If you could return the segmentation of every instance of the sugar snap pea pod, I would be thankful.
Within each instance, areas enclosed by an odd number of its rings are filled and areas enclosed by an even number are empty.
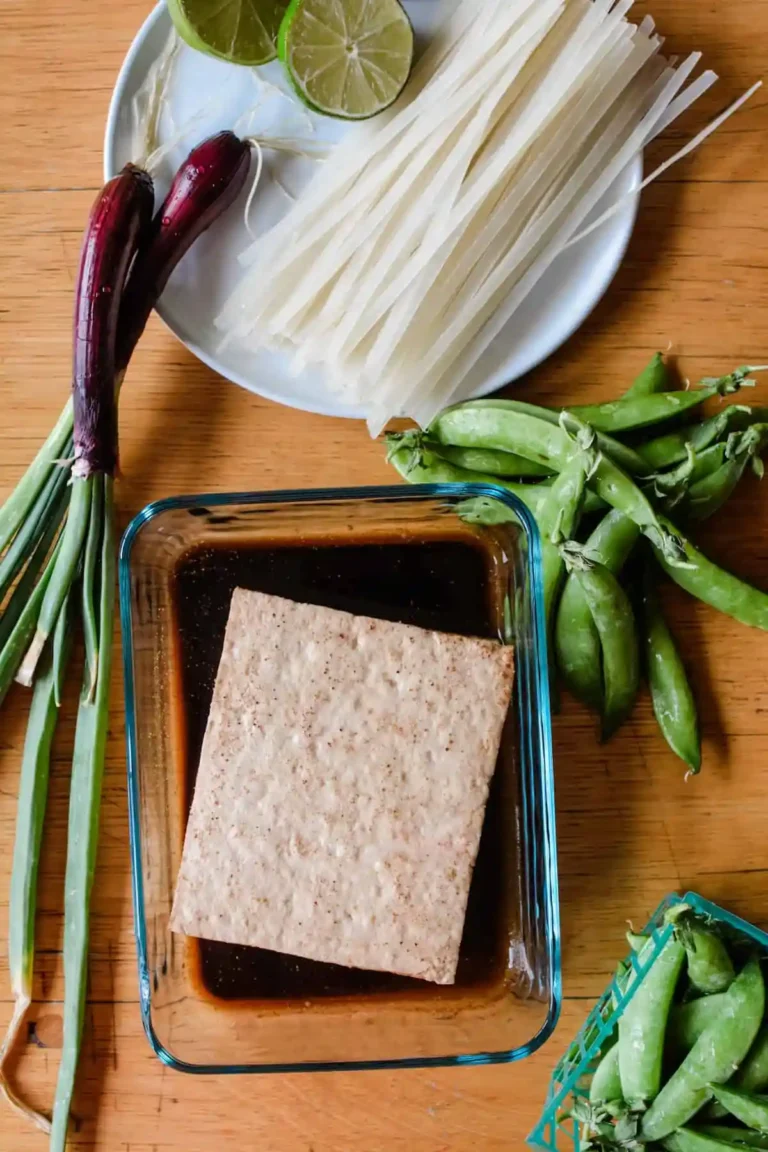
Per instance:
[[[594,1074],[590,1085],[589,1098],[592,1103],[602,1103],[622,1099],[622,1086],[619,1069],[619,1050],[618,1045],[614,1045],[607,1052],[601,1060]]]
[[[630,601],[613,574],[604,566],[593,561],[586,556],[582,547],[571,543],[563,545],[562,550],[567,568],[576,575],[588,606],[600,640],[602,675],[602,739],[608,739],[628,716],[636,697],[639,684],[639,652],[634,615]]]
[[[639,397],[625,396],[615,401],[592,405],[571,406],[568,410],[603,433],[619,433],[649,427],[687,413],[713,397],[733,394],[744,387],[755,383],[748,379],[750,373],[765,370],[765,366],[744,366],[723,377],[705,379],[697,389],[643,395]]]
[[[652,475],[643,486],[655,499],[658,504],[667,509],[672,509],[686,496],[692,482],[692,477],[697,465],[697,457],[694,450],[688,445],[686,459],[671,469]]]
[[[748,1127],[764,1135],[768,1135],[768,1097],[746,1092],[726,1085],[713,1084],[711,1088],[715,1098],[729,1113]]]
[[[747,1056],[728,1083],[728,1087],[750,1093],[762,1092],[768,1088],[768,1023],[763,1023]],[[707,1119],[723,1117],[728,1111],[715,1099],[708,1106],[705,1113]],[[712,998],[706,996],[705,1000]]]
[[[675,583],[695,597],[744,624],[768,631],[768,594],[754,587],[723,569],[706,557],[665,518],[660,515],[660,520],[670,533],[674,534],[682,546],[685,557],[685,564],[671,564],[654,543],[656,557],[662,567]]]
[[[686,414],[719,393],[716,389],[703,388],[696,390],[677,391],[648,395],[637,398],[621,398],[617,400],[591,405],[577,405],[568,407],[571,413],[602,432],[615,435],[651,427]]]
[[[683,946],[671,935],[654,962],[646,971],[635,994],[626,1007],[619,1021],[619,1038],[618,1047],[622,1097],[633,1110],[643,1108],[658,1095],[661,1081],[664,1038],[672,1000],[685,955]],[[640,963],[648,963],[656,943],[650,938],[639,956]],[[631,979],[634,984],[640,978],[636,971]]]
[[[673,925],[678,938],[686,950],[688,976],[695,989],[706,995],[726,991],[735,978],[735,972],[731,958],[721,937],[707,923],[705,919],[697,915],[689,905],[682,903],[670,908],[665,915],[665,920]]]
[[[527,485],[512,483],[493,476],[462,469],[426,449],[416,452],[407,446],[395,448],[388,453],[388,460],[404,478],[413,484],[458,483],[479,483],[487,485],[496,485],[514,493],[526,504],[535,515],[549,491],[549,486],[536,484]]]
[[[697,1134],[722,1141],[731,1149],[735,1147],[743,1149],[750,1147],[768,1150],[768,1137],[748,1129],[731,1127],[723,1125],[697,1125],[695,1130]]]
[[[759,454],[762,450],[764,439],[763,426],[756,426],[743,435],[731,433],[727,441],[721,441],[691,458],[690,463],[668,471],[655,474],[648,482],[651,490],[665,508],[672,509],[680,504],[681,514],[693,520],[704,520],[718,510],[732,494],[749,464],[760,478],[763,473],[763,465]],[[750,444],[748,437],[752,431],[755,435]]]
[[[722,507],[734,492],[740,481],[748,464],[755,456],[760,446],[760,435],[750,437],[750,432],[756,432],[755,428],[744,434],[745,439],[744,444],[720,465],[716,470],[692,483],[681,503],[681,515],[692,521],[707,519]]]
[[[759,455],[766,441],[766,425],[754,425],[742,433],[730,433],[727,440],[717,443],[697,454],[689,444],[687,460],[672,469],[655,474],[647,481],[647,487],[662,506],[670,510],[679,506],[679,515],[688,519],[701,521],[714,514],[730,498],[750,463],[758,475],[762,478],[763,466]]]
[[[725,994],[727,1001],[717,1019],[703,1032],[681,1064],[669,1079],[649,1107],[642,1120],[642,1137],[647,1142],[663,1140],[673,1132],[687,1123],[712,1096],[712,1085],[725,1083],[745,1058],[754,1040],[761,1023],[765,1006],[765,989],[759,962],[753,958],[745,966]]]
[[[553,475],[551,469],[515,454],[489,449],[462,448],[449,445],[434,446],[436,453],[455,465],[473,471],[486,473],[499,477],[509,478],[532,477],[545,477]]]
[[[647,365],[624,394],[624,398],[635,398],[671,390],[673,383],[672,375],[662,352],[656,352]]]
[[[556,615],[554,638],[557,666],[568,688],[573,696],[588,707],[599,713],[603,710],[602,656],[599,635],[580,585],[573,575],[568,574]],[[577,602],[571,588],[578,588],[579,598]]]
[[[438,416],[429,429],[430,435],[442,442],[467,447],[488,447],[515,452],[561,471],[575,452],[572,433],[580,427],[577,421],[562,427],[517,411],[466,404],[449,409]],[[634,520],[642,530],[662,548],[671,563],[678,562],[681,555],[673,534],[662,528],[653,507],[634,482],[601,450],[600,460],[589,485],[599,496]]]
[[[553,607],[558,593],[565,566],[560,546],[563,541],[571,539],[578,522],[586,481],[594,472],[599,462],[599,455],[594,448],[594,434],[585,428],[576,453],[566,465],[553,482],[548,495],[539,508],[537,518],[541,539],[545,616],[548,632],[551,624]]]
[[[670,1014],[668,1030],[668,1038],[671,1048],[678,1052],[686,1052],[695,1044],[702,1032],[714,1022],[726,1003],[724,992],[700,997],[673,1008]]]
[[[511,482],[495,476],[469,471],[452,464],[427,449],[414,450],[410,445],[399,447],[395,443],[388,453],[388,460],[406,481],[412,484],[461,483],[474,483],[499,486],[519,497],[535,516],[549,492],[550,484],[542,483],[523,484]],[[604,502],[589,490],[585,493],[583,513],[591,513],[605,508]]]
[[[729,1086],[748,1092],[758,1092],[768,1088],[768,1023],[762,1025],[753,1045],[744,1061],[735,1075],[729,1082]]]
[[[690,483],[694,484],[710,476],[725,464],[728,458],[728,440],[723,440],[696,454],[690,476]]]
[[[555,643],[558,666],[566,683],[573,695],[583,703],[599,712],[603,706],[602,661],[599,636],[583,592],[575,575],[571,574],[567,578],[559,604],[555,624]],[[588,557],[602,564],[617,576],[637,542],[640,532],[636,523],[614,509],[606,513],[587,540],[584,549]]]
[[[681,1128],[665,1138],[662,1143],[662,1147],[668,1152],[733,1152],[734,1147],[739,1146],[694,1128]]]
[[[697,424],[665,434],[637,446],[636,453],[654,470],[668,468],[683,460],[689,447],[699,454],[728,436],[731,432],[743,430],[752,424],[768,421],[768,409],[733,404],[722,409],[711,417]]]
[[[540,419],[552,425],[561,425],[563,420],[563,410],[548,408],[522,401],[499,398],[491,398],[464,402],[454,407],[462,409],[483,409],[512,412]],[[596,430],[597,446],[603,454],[609,458],[630,476],[646,476],[653,470],[634,449],[611,437]],[[568,424],[569,413],[565,422],[570,431],[576,432],[582,423],[574,417]],[[450,408],[445,411],[450,412],[455,409]]]
[[[675,641],[664,617],[657,594],[651,564],[647,562],[645,566],[643,589],[643,638],[647,673],[654,713],[661,732],[672,751],[687,765],[690,773],[699,773],[701,766],[701,743],[696,705],[685,668]],[[722,991],[734,977],[733,969],[722,945],[717,941],[723,951],[730,975],[725,984],[703,988],[692,978],[695,986],[706,992]]]

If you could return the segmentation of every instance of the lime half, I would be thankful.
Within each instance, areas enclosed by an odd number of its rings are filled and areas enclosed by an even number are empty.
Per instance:
[[[181,38],[192,48],[237,64],[254,66],[268,62],[277,56],[277,35],[287,7],[287,0],[167,0],[168,11]]]
[[[278,52],[301,99],[317,111],[344,119],[363,119],[373,116],[393,103],[404,88],[411,70],[413,54],[413,32],[407,16],[398,0],[292,0],[281,25],[278,41]]]

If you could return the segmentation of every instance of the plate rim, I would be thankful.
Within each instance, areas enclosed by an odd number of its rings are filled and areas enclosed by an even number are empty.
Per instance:
[[[572,319],[554,344],[542,356],[535,353],[522,361],[523,367],[510,378],[498,384],[493,376],[490,382],[473,392],[471,399],[489,396],[518,381],[543,364],[564,346],[583,325],[607,293],[626,255],[637,222],[643,174],[643,152],[639,151],[627,166],[632,190],[627,197],[624,230],[599,291],[587,298],[587,302],[573,306]],[[225,364],[181,330],[166,314],[161,297],[154,307],[165,328],[199,360],[218,375],[253,394],[286,407],[316,415],[348,419],[365,419],[365,413],[360,407],[333,403],[331,395],[315,401],[284,394],[269,387],[269,383],[251,379]],[[117,173],[115,154],[119,120],[126,89],[134,64],[147,38],[164,17],[171,23],[165,0],[158,0],[137,31],[122,62],[111,96],[105,125],[103,149],[103,177],[106,182]]]

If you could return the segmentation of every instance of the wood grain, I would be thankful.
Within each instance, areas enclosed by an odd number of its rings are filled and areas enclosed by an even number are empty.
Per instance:
[[[687,782],[655,730],[647,699],[642,700],[628,726],[608,748],[597,744],[592,721],[567,699],[554,727],[566,1002],[557,1036],[534,1057],[513,1067],[257,1079],[194,1078],[169,1072],[153,1057],[142,1033],[137,1004],[129,877],[122,689],[116,663],[97,879],[87,1028],[71,1147],[116,1152],[208,1152],[221,1148],[257,1148],[264,1152],[445,1152],[521,1149],[543,1100],[549,1070],[602,987],[621,949],[624,921],[642,919],[668,890],[690,886],[760,923],[766,924],[768,709],[764,639],[671,590],[669,600],[702,710],[706,764],[701,778]],[[103,123],[118,65],[149,6],[144,0],[98,5],[81,0],[6,0],[0,8],[0,496],[10,489],[55,418],[67,392],[73,278],[83,220],[100,179]],[[645,194],[629,254],[605,300],[569,345],[520,385],[521,394],[564,402],[613,396],[657,347],[675,346],[682,372],[693,377],[768,358],[765,323],[768,300],[768,102],[762,93],[701,150]],[[122,470],[118,501],[123,525],[147,501],[182,491],[391,482],[381,449],[357,425],[283,410],[222,381],[193,359],[153,320],[132,366],[121,407]],[[40,1107],[50,1106],[61,1034],[61,902],[72,700],[66,702],[56,752],[41,878],[37,1001],[17,1064],[18,1081]],[[759,75],[768,25],[766,0],[667,0],[655,12],[674,52],[699,47],[724,80],[707,102],[713,112]],[[747,577],[765,582],[768,569],[768,512],[762,489],[750,478],[727,512],[702,534],[710,551]],[[15,690],[0,718],[0,943],[7,938],[7,892],[26,699]],[[45,1139],[4,1111],[0,1115],[2,1152],[33,1152]],[[11,1010],[4,950],[0,954],[0,1029]],[[675,139],[657,144],[650,162],[669,154]]]

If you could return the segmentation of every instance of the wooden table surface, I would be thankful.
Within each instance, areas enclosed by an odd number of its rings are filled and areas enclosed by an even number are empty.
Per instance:
[[[554,722],[565,1001],[559,1031],[536,1057],[511,1067],[254,1078],[194,1078],[166,1070],[151,1053],[139,1017],[130,896],[122,683],[115,663],[101,840],[95,889],[89,1001],[71,1147],[112,1152],[211,1152],[226,1148],[282,1152],[415,1152],[520,1149],[543,1101],[549,1071],[622,952],[625,919],[641,921],[666,892],[692,887],[759,923],[767,924],[768,688],[765,638],[672,591],[669,602],[701,707],[705,754],[704,773],[689,783],[656,732],[648,701],[643,697],[626,729],[608,748],[597,745],[592,719],[568,700]],[[103,127],[110,94],[122,57],[148,9],[148,0],[96,5],[85,0],[3,0],[0,16],[0,496],[9,491],[52,424],[67,394],[73,281],[83,223],[100,180]],[[590,401],[614,395],[656,350],[674,343],[682,371],[691,378],[768,360],[768,97],[762,93],[714,138],[645,194],[630,251],[605,301],[568,346],[520,385],[520,394],[555,402]],[[202,367],[153,319],[135,358],[121,402],[122,479],[118,491],[121,526],[149,500],[184,492],[391,482],[382,451],[358,424],[303,415],[253,397]],[[67,702],[57,744],[39,896],[37,998],[16,1068],[18,1083],[40,1108],[50,1107],[61,1038],[61,903],[72,701]],[[713,112],[760,76],[768,27],[767,0],[664,0],[656,13],[673,53],[698,47],[724,80],[706,105]],[[768,503],[758,482],[750,478],[724,514],[701,535],[710,551],[747,578],[768,584]],[[0,719],[0,1029],[11,1013],[6,955],[8,887],[26,699],[16,688]],[[3,1109],[0,1113],[1,1152],[28,1152],[46,1147],[44,1138]],[[654,148],[654,158],[670,153],[669,140]]]

